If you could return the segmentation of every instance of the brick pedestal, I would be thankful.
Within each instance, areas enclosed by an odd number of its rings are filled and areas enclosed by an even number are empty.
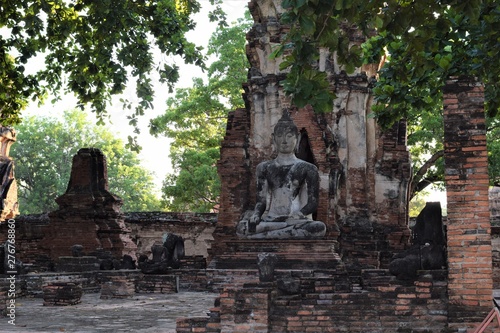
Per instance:
[[[278,259],[276,269],[343,269],[343,264],[340,257],[336,251],[338,246],[338,242],[330,240],[257,240],[235,239],[226,241],[227,251],[216,257],[210,264],[210,268],[217,269],[257,269],[257,257],[259,253],[273,253],[277,255]]]
[[[210,318],[177,321],[177,333],[208,332],[223,332],[300,333],[313,332],[317,333],[338,332],[364,333],[369,332],[385,333],[404,332],[420,333],[429,332],[447,332],[447,313],[446,292],[447,284],[445,280],[446,271],[420,271],[415,281],[399,281],[386,270],[362,270],[358,286],[349,286],[348,277],[330,272],[314,273],[310,271],[284,271],[278,271],[274,282],[250,282],[248,277],[240,275],[241,279],[227,283],[220,293],[220,302],[216,302],[216,307],[210,310]]]
[[[269,332],[269,316],[271,301],[272,284],[264,284],[257,285],[248,285],[238,289],[230,288],[223,290],[220,297],[220,315],[221,331],[224,332],[244,333],[248,332],[261,333],[265,333]]]
[[[61,306],[74,305],[80,303],[83,292],[81,284],[70,282],[54,282],[50,284],[43,286],[43,306]]]
[[[479,323],[486,316],[493,306],[492,299],[492,257],[490,217],[488,195],[488,180],[483,87],[474,81],[465,79],[456,79],[448,81],[444,91],[445,169],[445,178],[447,191],[448,227],[448,254],[449,282],[448,286],[449,300],[449,322],[452,327],[475,326],[467,323]]]
[[[98,259],[94,256],[88,256],[76,257],[64,256],[58,258],[58,261],[55,267],[57,272],[79,272],[92,271],[96,271],[100,269],[100,264]]]

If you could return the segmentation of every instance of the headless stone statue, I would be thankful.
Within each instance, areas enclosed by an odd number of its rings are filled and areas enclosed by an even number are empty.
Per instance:
[[[323,222],[312,220],[312,214],[317,210],[319,189],[319,177],[317,168],[312,164],[297,158],[294,153],[298,142],[298,130],[286,111],[275,126],[273,134],[273,143],[278,153],[277,157],[273,160],[261,162],[256,169],[257,183],[257,191],[256,204],[254,210],[246,214],[242,221],[238,224],[237,233],[240,237],[259,239],[278,238],[282,239],[293,238],[313,238],[325,236],[326,227]]]
[[[152,256],[152,261],[146,256],[141,256],[138,266],[144,274],[164,274],[169,273],[171,269],[180,269],[181,261],[185,254],[184,245],[184,241],[182,237],[174,234],[169,233],[162,245],[158,244],[154,244],[151,248]]]
[[[441,269],[446,266],[446,236],[442,220],[441,206],[439,202],[427,202],[424,208],[417,217],[415,226],[413,228],[412,246],[405,251],[394,256],[389,266],[389,271],[400,279],[415,279],[418,275],[418,270],[426,270]]]

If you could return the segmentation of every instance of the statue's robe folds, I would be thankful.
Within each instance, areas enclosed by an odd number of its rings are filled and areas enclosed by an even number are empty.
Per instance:
[[[261,162],[257,168],[257,201],[256,210],[247,212],[238,225],[237,234],[241,237],[253,239],[262,239],[275,238],[282,239],[305,238],[315,238],[324,236],[326,232],[325,223],[312,220],[312,213],[317,209],[318,193],[318,170],[313,164],[301,160],[289,165],[280,165],[274,160]],[[261,219],[253,232],[249,226],[250,215],[260,214],[259,207],[265,207],[265,211],[261,214]]]

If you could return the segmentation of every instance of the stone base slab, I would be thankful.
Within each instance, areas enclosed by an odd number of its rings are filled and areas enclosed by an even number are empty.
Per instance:
[[[338,246],[338,242],[331,240],[269,240],[257,240],[240,239],[227,241],[224,253],[214,256],[208,268],[217,269],[257,269],[257,257],[259,253],[273,253],[277,255],[279,261],[276,265],[276,269],[336,269],[343,268],[343,263],[336,250]]]

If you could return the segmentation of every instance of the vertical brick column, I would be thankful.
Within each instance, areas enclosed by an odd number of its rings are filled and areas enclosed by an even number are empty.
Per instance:
[[[487,157],[484,110],[484,90],[482,85],[469,78],[449,79],[444,89],[444,120],[445,178],[447,193],[448,224],[447,229],[448,265],[449,321],[451,327],[475,326],[471,323],[481,322],[493,306],[492,299],[492,258],[491,233],[488,191]]]

